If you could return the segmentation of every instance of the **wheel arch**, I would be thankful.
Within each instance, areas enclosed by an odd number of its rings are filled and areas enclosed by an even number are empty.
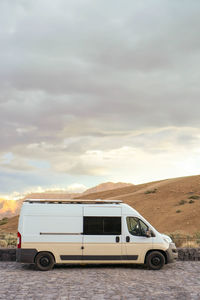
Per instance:
[[[147,252],[145,256],[144,264],[146,264],[146,260],[148,255],[153,252],[156,251],[160,252],[162,255],[163,253],[163,255],[165,259],[165,264],[169,263],[168,262],[168,258],[167,255],[165,251],[160,249],[152,249],[148,251]]]
[[[52,255],[54,259],[54,263],[56,263],[55,257],[53,253],[51,251],[47,251],[43,250],[42,251],[38,251],[34,258],[34,264],[36,259],[36,258],[39,254],[44,253],[48,253]]]

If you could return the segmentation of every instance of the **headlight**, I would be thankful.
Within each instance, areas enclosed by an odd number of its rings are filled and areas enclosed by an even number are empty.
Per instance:
[[[169,244],[170,242],[167,238],[163,238],[165,242]]]
[[[163,240],[168,243],[172,243],[172,239],[168,236],[164,234],[162,234]]]
[[[171,244],[170,242],[171,248],[176,249],[176,247],[175,243],[172,242]]]

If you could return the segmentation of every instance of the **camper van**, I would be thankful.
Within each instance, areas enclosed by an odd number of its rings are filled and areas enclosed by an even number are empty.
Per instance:
[[[18,231],[18,239],[17,262],[35,264],[38,269],[42,271],[46,271],[52,269],[55,264],[98,264],[102,263],[117,264],[145,264],[149,269],[158,270],[166,264],[174,261],[178,257],[176,246],[168,236],[160,233],[134,209],[121,201],[117,200],[48,200],[26,200],[22,206],[19,220]]]

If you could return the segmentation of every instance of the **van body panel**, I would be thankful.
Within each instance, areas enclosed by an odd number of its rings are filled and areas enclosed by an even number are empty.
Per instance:
[[[64,263],[64,261],[59,257],[62,255],[72,255],[82,257],[83,253],[83,251],[81,248],[82,243],[52,243],[48,242],[50,243],[23,243],[22,246],[23,249],[36,249],[38,253],[39,252],[43,251],[47,252],[51,252],[54,255],[56,263]]]
[[[99,205],[94,205],[96,206],[89,205],[91,206],[85,206],[83,209],[84,216],[121,216],[122,214],[122,208],[117,206],[118,207],[113,206],[103,207]]]
[[[101,239],[99,236],[99,242],[97,236],[93,241],[91,237],[84,237],[83,243],[84,247],[83,251],[83,255],[106,255],[104,254],[110,255],[114,255],[121,256],[122,254],[122,246],[121,242],[117,243],[116,244],[115,237],[107,237],[106,235],[106,238],[101,237]],[[111,241],[112,239],[112,243]]]

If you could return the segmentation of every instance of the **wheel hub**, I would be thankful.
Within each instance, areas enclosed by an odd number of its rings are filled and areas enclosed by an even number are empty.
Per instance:
[[[49,265],[49,261],[48,257],[42,257],[40,260],[40,264],[45,267]]]
[[[152,259],[152,263],[153,265],[158,266],[160,263],[160,258],[156,256],[157,257],[153,257]]]

